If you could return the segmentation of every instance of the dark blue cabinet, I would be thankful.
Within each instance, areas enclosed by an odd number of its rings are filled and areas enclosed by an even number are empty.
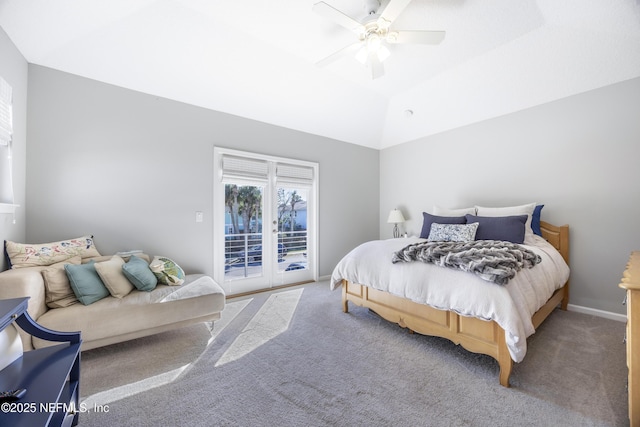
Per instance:
[[[27,333],[42,339],[64,343],[26,352],[0,372],[0,391],[19,389],[27,389],[26,393],[20,400],[1,404],[0,409],[0,426],[24,427],[45,426],[70,426],[78,424],[79,408],[80,351],[81,337],[79,332],[72,333],[52,331],[37,324],[27,313],[28,298],[0,300],[0,331],[14,322]]]

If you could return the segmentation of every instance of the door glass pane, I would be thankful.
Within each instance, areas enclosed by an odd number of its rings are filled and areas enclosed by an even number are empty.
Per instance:
[[[261,276],[263,272],[262,262],[263,242],[262,235],[263,201],[264,187],[235,184],[225,184],[225,281],[249,277]]]
[[[229,296],[317,279],[317,234],[318,212],[317,187],[318,167],[317,163],[274,157],[222,148],[214,146],[214,182],[213,201],[214,213],[213,276]]]
[[[308,239],[307,222],[308,189],[278,187],[277,191],[278,239],[278,272],[285,272],[305,269],[308,269],[307,254],[307,243]]]

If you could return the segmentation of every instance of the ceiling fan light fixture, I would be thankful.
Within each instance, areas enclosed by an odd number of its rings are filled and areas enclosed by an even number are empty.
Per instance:
[[[390,55],[390,50],[383,44],[383,38],[377,32],[369,32],[363,40],[363,47],[356,53],[356,60],[362,64],[367,65],[370,59],[375,56],[379,62],[385,61]]]
[[[439,44],[446,34],[442,31],[424,31],[390,30],[390,26],[412,0],[387,0],[383,9],[381,6],[382,0],[363,0],[368,17],[362,22],[358,21],[323,1],[314,4],[313,11],[333,21],[337,24],[355,33],[359,40],[340,50],[326,58],[318,62],[318,65],[331,63],[337,56],[357,51],[355,57],[357,61],[370,68],[373,80],[384,75],[384,68],[382,64],[391,54],[386,44]]]
[[[379,61],[382,62],[386,60],[390,55],[390,51],[386,46],[382,45],[381,45],[378,50],[377,53]]]
[[[368,59],[369,53],[366,46],[363,46],[363,47],[359,49],[355,56],[356,60],[363,65],[366,65]]]
[[[385,61],[390,55],[390,50],[382,44],[378,46],[377,50],[372,50],[368,44],[364,46],[356,53],[355,57],[357,61],[364,65],[368,65],[372,57],[376,56],[379,62]]]
[[[379,35],[375,33],[372,33],[367,36],[366,40],[366,44],[367,50],[371,53],[378,52],[382,45],[382,41]]]

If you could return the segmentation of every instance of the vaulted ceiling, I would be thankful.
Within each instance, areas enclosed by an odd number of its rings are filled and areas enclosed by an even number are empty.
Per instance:
[[[348,54],[321,68],[315,63],[357,40],[357,35],[312,11],[317,0],[109,0],[0,0],[0,25],[29,62],[130,89],[289,128],[375,148],[384,148],[640,76],[640,0],[413,0],[396,19],[391,29],[446,30],[445,39],[438,45],[390,45],[391,56],[384,62],[385,75],[373,80],[368,69]],[[358,20],[365,20],[364,0],[325,0],[329,5]]]

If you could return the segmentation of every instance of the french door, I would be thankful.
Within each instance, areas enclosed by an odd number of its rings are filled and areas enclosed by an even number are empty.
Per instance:
[[[214,277],[229,295],[265,289],[317,279],[317,188],[318,164],[310,162],[261,155],[216,147],[214,153]]]

